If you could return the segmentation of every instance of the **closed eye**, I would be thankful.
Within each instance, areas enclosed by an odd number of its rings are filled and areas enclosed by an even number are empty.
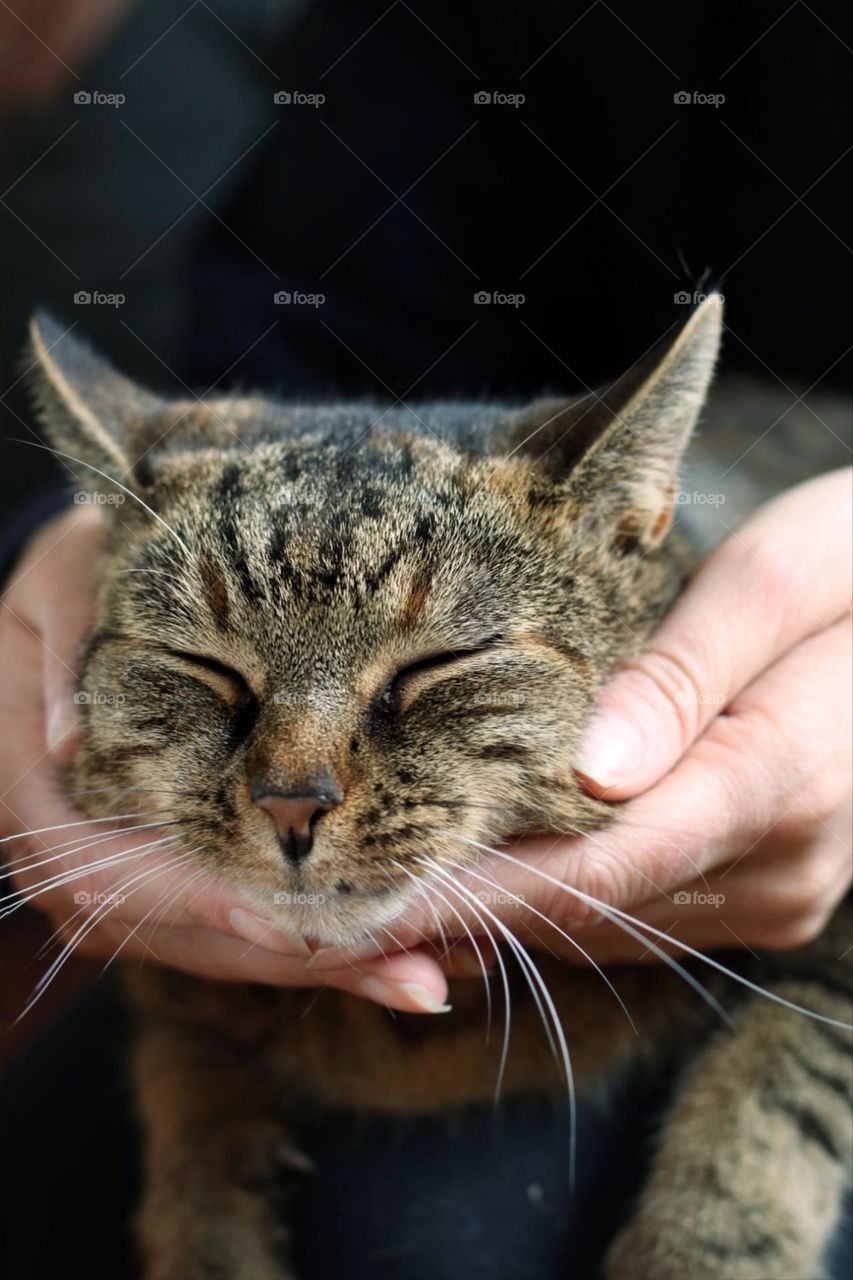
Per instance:
[[[208,675],[216,678],[216,682],[221,689],[223,681],[227,687],[226,691],[232,699],[235,694],[243,701],[253,700],[255,696],[254,692],[246,679],[240,672],[217,659],[206,655],[201,655],[167,648],[168,655],[197,670],[200,676]]]
[[[425,655],[399,668],[378,695],[377,703],[380,709],[387,711],[404,709],[403,704],[405,695],[410,686],[414,685],[418,676],[427,676],[444,668],[454,666],[488,651],[503,638],[499,634],[488,638],[476,646],[455,650],[440,651]]]

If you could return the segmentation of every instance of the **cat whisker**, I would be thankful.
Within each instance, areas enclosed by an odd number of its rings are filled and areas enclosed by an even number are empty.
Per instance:
[[[570,1125],[569,1148],[569,1176],[571,1189],[575,1184],[577,1129],[577,1099],[570,1054],[560,1018],[548,987],[528,952],[498,917],[492,912],[468,889],[443,869],[437,861],[431,858],[426,860],[452,890],[461,894],[486,914],[505,939],[518,962],[531,990],[552,1047],[554,1043],[543,1008],[542,1000],[547,1007],[559,1045],[562,1063],[566,1079]],[[541,1000],[535,992],[538,985]]]
[[[103,870],[135,857],[146,855],[154,848],[174,838],[170,835],[156,842],[106,858],[87,863],[69,872],[60,873],[25,889],[16,891],[12,894],[0,899],[0,903],[12,901],[11,905],[0,911],[0,920],[4,919],[32,900],[53,889],[73,882],[96,870]]]
[[[496,958],[501,981],[504,1001],[504,1031],[495,1087],[494,1100],[495,1107],[499,1103],[507,1066],[511,1029],[512,1005],[507,972],[503,957],[488,924],[483,918],[477,907],[471,906],[472,913],[491,945]],[[436,887],[434,874],[428,880],[431,891],[450,908],[451,904],[444,894]]]
[[[8,878],[23,871],[29,872],[40,866],[70,857],[78,852],[107,843],[114,838],[131,833],[164,827],[175,823],[167,821],[143,824],[135,824],[111,830],[87,842],[88,837],[78,837],[18,859],[9,861],[4,864],[8,869],[0,873],[0,880]],[[52,856],[42,858],[41,853],[48,853]],[[61,854],[55,850],[65,850]]]
[[[648,937],[631,928],[628,922],[685,952],[692,957],[703,962],[732,980],[771,1001],[818,1021],[846,1030],[853,1030],[853,1025],[818,1013],[762,987],[679,939],[619,909],[564,883],[523,861],[501,851],[496,850],[465,837],[459,837],[484,851],[507,860],[537,875],[578,900],[592,906],[654,953],[676,964],[671,956],[654,946]],[[679,966],[680,973],[693,987],[698,986],[693,975]],[[710,1001],[714,998],[699,984],[702,994]]]
[[[111,786],[106,787],[78,789],[63,792],[67,798],[74,799],[82,796],[111,793],[120,796],[136,793],[152,793],[158,795],[195,796],[197,792],[186,789],[178,789],[162,787],[129,786],[121,787]],[[83,820],[101,822],[113,820],[109,818],[85,819]]]
[[[662,833],[658,825],[648,824],[648,830],[654,833],[656,838],[662,838],[669,847],[676,849],[690,864],[703,883],[707,891],[712,892],[702,866],[675,840]],[[625,863],[631,861],[626,855],[617,853],[604,842],[596,833],[570,827],[559,834],[587,840],[605,850],[607,856]],[[662,896],[666,896],[666,891],[650,877],[639,869],[635,863],[630,863],[632,870],[637,873]],[[638,823],[635,830],[642,831],[644,826]]]
[[[502,934],[505,929],[511,936],[513,941],[509,944],[514,955],[518,958],[518,954],[515,950],[515,945],[521,946],[519,941],[505,923],[500,921],[497,916],[486,907],[484,903],[455,877],[451,873],[446,864],[435,862],[436,867],[440,867],[445,877],[449,877],[457,887],[458,891],[463,892],[470,902],[477,902],[479,911],[484,912],[500,930]],[[557,1047],[542,1006],[535,989],[531,988],[545,1029],[552,1055],[556,1058],[557,1054]],[[526,969],[522,966],[522,972],[526,974]]]
[[[464,918],[448,900],[443,900],[459,921],[473,948],[483,976],[487,1009],[487,1028],[486,1041],[489,1042],[492,1018],[492,1012],[491,989],[488,971],[480,948],[473,933]],[[418,894],[428,901],[425,890],[414,875],[402,864],[396,861],[392,864],[405,873],[412,882]],[[438,892],[432,884],[433,892]]]
[[[115,486],[132,499],[156,521],[172,535],[190,560],[191,554],[188,546],[173,528],[132,490],[113,477],[91,464],[58,449],[33,441],[17,438],[11,442],[41,449],[56,456],[70,461],[91,471]]]
[[[580,953],[602,979],[621,1007],[635,1035],[639,1038],[639,1032],[623,1000],[607,975],[583,947],[568,933],[547,916],[523,898],[511,893],[490,878],[483,875],[469,867],[454,863],[455,869],[469,874],[498,891],[512,898],[519,906],[523,906],[553,928]]]
[[[410,954],[410,948],[406,946],[385,926],[380,926],[380,931],[385,934],[394,944],[397,950],[406,954]]]
[[[61,943],[61,935],[77,918],[86,912],[87,904],[84,903],[69,917],[63,923],[60,927],[53,931],[37,952],[35,958],[37,960],[44,958],[54,946]],[[131,858],[120,860],[130,862]],[[168,845],[164,843],[163,848],[167,849]],[[141,851],[148,852],[147,848]],[[119,861],[114,865],[120,865]],[[177,838],[173,836],[173,840]]]
[[[143,816],[149,816],[166,810],[155,810],[145,814],[138,814],[132,813],[112,815],[108,817],[94,818],[84,818],[80,820],[32,830],[19,832],[0,839],[0,845],[42,834],[87,825],[95,825],[110,822],[120,821],[126,818],[131,818]]]
[[[608,910],[605,904],[599,904],[599,909],[615,924],[646,947],[696,991],[726,1025],[732,1026],[731,1018],[712,994],[696,977],[647,937],[638,933],[627,923],[619,921],[607,914]],[[518,865],[539,875],[570,893],[576,892],[561,882],[523,861],[501,853],[497,850],[458,834],[455,838],[486,852],[505,857]]]
[[[13,1025],[17,1025],[44,995],[80,942],[110,914],[119,904],[119,898],[126,899],[130,894],[124,894],[124,889],[137,880],[142,879],[143,885],[162,869],[167,869],[180,864],[171,854],[167,863],[154,868],[146,867],[142,873],[124,882],[110,894],[111,900],[101,903],[92,914],[76,932],[39,981],[32,995]]]
[[[166,907],[155,919],[152,924],[149,934],[149,945],[152,941],[156,930],[159,926],[165,913],[168,908],[169,902]],[[200,887],[189,899],[187,903],[187,910],[199,895],[206,888],[203,882]],[[194,883],[200,877],[204,882],[207,874],[205,869],[201,868],[197,876],[190,876],[190,884]],[[199,851],[202,846],[198,846],[186,852],[192,855]],[[144,956],[140,956],[140,968],[144,960]],[[190,887],[186,883],[185,888]]]
[[[164,906],[159,898],[154,904],[128,933],[102,967],[101,975],[105,974],[124,948],[137,934],[139,930],[150,917],[159,909],[161,918],[175,899],[185,890],[188,884],[196,881],[205,874],[203,869],[191,869],[187,876],[180,880],[177,886],[171,894],[167,896]],[[184,866],[187,861],[192,859],[192,855],[198,851],[198,847],[183,852]],[[152,925],[152,938],[158,923],[156,919]]]

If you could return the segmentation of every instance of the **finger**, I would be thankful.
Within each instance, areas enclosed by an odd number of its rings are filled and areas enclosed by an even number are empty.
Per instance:
[[[680,943],[705,953],[725,949],[790,950],[808,943],[820,933],[845,891],[845,882],[849,879],[850,845],[831,833],[818,837],[808,851],[778,848],[772,841],[760,856],[724,870],[721,874],[693,880],[667,897],[657,898],[636,909],[629,920],[634,934],[616,921],[605,921],[575,934],[589,955],[600,964],[662,962],[660,951],[679,959],[688,954]],[[570,948],[556,944],[567,961],[581,963],[582,957]],[[645,936],[644,922],[659,932],[648,934],[646,943],[633,934]],[[820,891],[814,895],[815,867]]]
[[[67,515],[65,525],[41,563],[43,574],[38,577],[39,603],[32,606],[40,608],[46,727],[46,737],[51,756],[60,763],[71,759],[81,730],[77,701],[84,694],[79,689],[78,674],[81,644],[93,621],[96,564],[103,548],[104,528],[100,518],[86,507]],[[36,585],[36,575],[27,580],[24,595],[26,600]]]
[[[126,922],[110,917],[78,944],[79,953],[109,962],[115,957],[123,962],[140,958],[211,980],[259,983],[270,986],[307,988],[329,986],[402,1012],[433,1013],[446,1012],[447,981],[432,957],[417,952],[373,959],[319,974],[307,969],[302,959],[282,956],[211,929],[130,928]]]
[[[765,507],[710,557],[653,637],[646,652],[626,665],[603,689],[599,706],[577,754],[576,767],[593,792],[610,799],[626,799],[648,788],[671,769],[707,725],[758,674],[799,641],[831,625],[850,607],[850,471],[833,473],[796,488]]]

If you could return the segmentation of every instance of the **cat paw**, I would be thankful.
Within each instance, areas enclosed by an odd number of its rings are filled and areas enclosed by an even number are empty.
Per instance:
[[[240,1239],[233,1232],[212,1230],[208,1235],[192,1242],[188,1248],[180,1248],[166,1257],[152,1259],[144,1272],[145,1280],[295,1280],[292,1271],[278,1256],[267,1249],[262,1242],[249,1238]]]
[[[286,1258],[287,1232],[267,1220],[240,1218],[223,1213],[217,1215],[205,1213],[192,1217],[160,1219],[157,1231],[144,1231],[142,1241],[146,1264],[143,1270],[144,1280],[295,1280]]]
[[[823,1280],[824,1273],[808,1249],[785,1250],[781,1241],[769,1238],[753,1241],[733,1238],[730,1216],[722,1215],[717,1231],[707,1226],[701,1236],[697,1231],[695,1222],[686,1216],[678,1227],[671,1220],[664,1223],[645,1216],[631,1222],[619,1234],[608,1252],[603,1269],[604,1280],[790,1280],[795,1276],[804,1280]]]

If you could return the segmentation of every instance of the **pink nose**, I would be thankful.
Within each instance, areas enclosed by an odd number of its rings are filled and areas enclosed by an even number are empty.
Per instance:
[[[251,798],[255,805],[269,814],[274,822],[282,851],[288,860],[296,865],[309,855],[313,843],[313,828],[319,818],[341,802],[342,797],[337,787],[330,785],[307,789],[302,793],[283,793],[259,784],[251,789]]]

